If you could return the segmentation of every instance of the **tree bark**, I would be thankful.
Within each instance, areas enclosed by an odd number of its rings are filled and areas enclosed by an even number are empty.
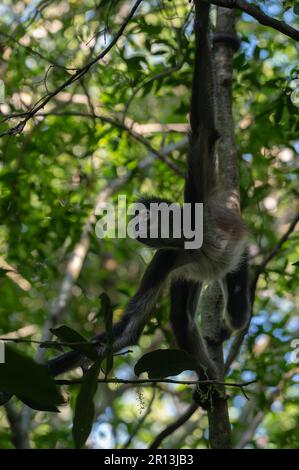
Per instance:
[[[221,186],[225,189],[232,190],[239,196],[239,176],[237,164],[237,156],[234,133],[234,126],[232,104],[233,99],[232,94],[233,65],[234,50],[228,42],[217,42],[214,47],[215,74],[217,95],[216,104],[216,110],[217,128],[221,136],[218,143],[217,148],[219,167],[219,174],[221,181]],[[223,33],[233,37],[237,37],[235,27],[235,11],[226,8],[218,7],[217,10],[216,29],[216,33]]]
[[[217,368],[218,380],[224,382],[225,377],[224,370],[223,343],[218,339],[221,337],[223,317],[223,298],[219,283],[208,284],[205,290],[200,303],[200,308],[202,320],[202,334],[205,339],[210,359],[212,359]],[[217,386],[217,390],[221,395],[220,397],[213,395],[211,406],[208,412],[209,432],[209,442],[212,449],[226,449],[231,448],[231,432],[225,388],[224,386]]]
[[[232,106],[232,90],[233,60],[234,50],[230,42],[216,42],[214,48],[214,55],[216,95],[215,111],[216,113],[217,129],[221,135],[217,147],[217,152],[219,167],[219,175],[222,189],[233,191],[236,196],[236,201],[239,207],[239,178],[237,164],[237,156],[234,137],[234,128]],[[202,332],[206,342],[210,358],[215,362],[217,368],[219,381],[225,381],[223,346],[221,339],[223,316],[223,298],[219,283],[214,283],[206,288],[200,304],[202,319]],[[225,387],[218,388],[221,398],[213,397],[212,406],[208,412],[209,428],[209,440],[211,448],[216,449],[231,448],[231,428],[229,418]],[[216,33],[226,34],[231,36],[235,35],[235,15],[234,10],[217,7]]]

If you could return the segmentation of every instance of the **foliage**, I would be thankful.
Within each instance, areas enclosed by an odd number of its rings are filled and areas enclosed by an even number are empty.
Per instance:
[[[73,282],[70,301],[61,309],[54,334],[72,349],[87,350],[92,357],[94,350],[85,341],[105,327],[109,337],[112,319],[118,321],[152,253],[132,239],[98,240],[92,227],[89,235],[87,253],[78,277],[65,277],[73,251],[79,243],[99,193],[124,178],[110,200],[117,201],[117,194],[126,194],[130,203],[141,194],[156,194],[173,200],[182,199],[183,178],[153,152],[175,146],[167,158],[181,170],[185,169],[185,146],[178,146],[185,138],[192,74],[193,44],[189,1],[148,0],[137,12],[115,47],[80,79],[57,95],[28,124],[20,135],[2,137],[0,141],[0,218],[0,299],[0,335],[40,340],[57,305],[62,282]],[[234,60],[234,111],[243,214],[251,231],[251,264],[253,273],[271,251],[298,212],[298,183],[299,121],[298,104],[293,100],[298,74],[298,45],[273,29],[262,26],[247,15],[238,14],[238,31],[243,43]],[[155,399],[144,422],[138,428],[138,400],[134,386],[100,384],[96,394],[96,379],[101,372],[99,361],[84,376],[80,391],[75,387],[62,388],[68,400],[58,413],[51,413],[61,402],[61,395],[44,367],[32,360],[41,356],[36,344],[21,343],[7,349],[8,365],[0,365],[0,448],[12,447],[13,432],[5,404],[14,405],[17,415],[24,413],[24,402],[39,412],[32,411],[29,437],[30,445],[35,448],[74,447],[69,428],[73,421],[73,435],[77,447],[81,447],[89,435],[86,445],[95,448],[122,447],[132,433],[131,448],[146,448],[158,433],[190,405],[192,389],[182,385],[157,385]],[[238,357],[229,370],[229,381],[258,380],[247,392],[250,398],[248,403],[238,388],[228,390],[234,445],[252,448],[298,447],[298,367],[292,360],[291,340],[298,337],[299,236],[297,228],[288,238],[259,277],[251,327]],[[33,8],[26,2],[8,0],[0,8],[2,19],[0,30],[4,51],[0,68],[5,87],[5,99],[0,109],[3,116],[26,111],[43,97],[57,89],[75,71],[96,56],[110,41],[128,12],[131,1],[46,1]],[[134,379],[134,364],[139,373],[161,365],[152,352],[162,347],[165,354],[173,354],[174,343],[168,324],[168,304],[162,300],[140,343],[140,347],[125,355],[108,355],[103,375]],[[207,448],[207,417],[198,411],[184,426],[164,440],[168,448]],[[298,4],[293,2],[264,1],[263,9],[298,28]],[[184,371],[180,377],[195,380],[190,367],[179,367],[175,357],[170,375]],[[142,392],[145,408],[151,399],[150,387],[144,387]],[[43,351],[43,361],[56,354],[52,344]],[[244,444],[245,432],[252,421],[258,424]],[[142,366],[138,358],[148,352],[153,362]],[[14,119],[1,123],[1,133],[19,121]],[[150,155],[151,164],[141,166]],[[99,299],[100,292],[106,292],[111,300],[104,296]]]

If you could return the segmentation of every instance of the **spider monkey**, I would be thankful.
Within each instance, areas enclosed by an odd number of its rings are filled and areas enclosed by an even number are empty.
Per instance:
[[[203,202],[203,243],[200,249],[184,249],[182,238],[155,239],[155,244],[146,236],[139,238],[140,242],[158,249],[154,255],[143,276],[139,288],[126,307],[123,317],[113,328],[113,348],[115,352],[130,345],[136,344],[166,284],[170,284],[170,321],[178,347],[196,356],[199,364],[198,372],[211,379],[217,378],[217,372],[213,363],[206,351],[205,343],[197,327],[195,317],[197,303],[203,281],[220,281],[223,286],[226,307],[225,318],[231,330],[236,330],[245,326],[248,318],[249,310],[247,244],[247,230],[234,203],[234,195],[230,192],[221,190],[217,182],[215,145],[219,135],[216,129],[214,111],[214,94],[209,23],[209,4],[203,0],[195,0],[195,59],[191,101],[189,149],[187,158],[188,168],[185,185],[184,200],[193,206],[198,202]],[[65,372],[78,366],[85,367],[90,362],[75,350],[52,359],[49,363],[50,371],[54,376]],[[99,355],[104,355],[106,334],[101,332],[92,339],[97,349]],[[141,200],[148,208],[152,202],[172,203],[156,198]],[[192,216],[194,223],[194,210]]]

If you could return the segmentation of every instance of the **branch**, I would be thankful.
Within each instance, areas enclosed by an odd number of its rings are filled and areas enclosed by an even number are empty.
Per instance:
[[[244,0],[207,0],[212,4],[226,8],[236,8],[249,15],[256,19],[259,23],[263,25],[268,26],[280,32],[297,41],[299,41],[299,31],[283,21],[278,20],[266,14],[258,7],[254,5],[248,3]]]
[[[102,52],[84,66],[78,70],[72,75],[61,85],[57,89],[50,93],[40,100],[36,104],[31,110],[24,114],[25,118],[22,120],[15,126],[7,131],[3,132],[0,137],[7,135],[13,135],[20,134],[25,127],[26,123],[54,97],[61,91],[81,78],[98,62],[103,59],[114,46],[122,35],[128,24],[133,17],[135,13],[142,1],[143,0],[137,0],[127,17],[121,26],[117,33],[108,45]]]
[[[190,385],[223,385],[232,387],[237,388],[242,388],[250,385],[258,381],[254,380],[242,383],[227,382],[223,382],[215,380],[179,380],[158,378],[144,379],[131,379],[107,378],[105,379],[98,379],[96,383],[115,384],[124,384],[139,385],[148,384],[165,383],[169,384]],[[81,384],[84,383],[84,379],[81,378],[77,379],[58,379],[54,381],[58,385],[68,385],[68,386]]]
[[[162,431],[156,437],[151,444],[150,443],[149,449],[157,449],[164,439],[175,432],[176,430],[187,422],[195,412],[198,408],[198,404],[192,403],[194,404],[190,405],[187,409],[179,418],[169,425]]]
[[[257,406],[258,394],[256,390],[255,397],[249,404],[249,409],[244,408],[245,416],[246,417],[245,422],[241,419],[240,421],[243,425],[244,430],[240,436],[237,440],[236,449],[241,449],[245,447],[253,438],[258,427],[263,420],[265,416],[266,408],[261,410],[259,408],[254,416],[254,412]],[[291,378],[299,372],[299,367],[294,367],[294,368],[286,372],[282,377],[278,384],[275,388],[271,390],[270,394],[267,394],[267,408],[269,409],[271,404],[274,402],[277,396],[281,395],[286,384]],[[261,385],[259,383],[259,388]],[[263,390],[261,388],[260,392]]]

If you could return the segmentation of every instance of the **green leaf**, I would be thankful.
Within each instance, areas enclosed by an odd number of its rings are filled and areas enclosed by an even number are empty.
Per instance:
[[[72,349],[80,352],[89,358],[93,361],[95,361],[98,359],[98,355],[95,346],[87,341],[84,337],[74,330],[66,326],[62,326],[57,328],[50,330],[53,334],[59,338],[63,342],[68,343],[68,346]]]
[[[134,371],[137,376],[144,372],[147,372],[149,378],[163,378],[177,375],[186,370],[196,370],[196,361],[187,353],[181,350],[173,349],[160,349],[146,354],[139,359],[135,366]]]
[[[299,2],[297,2],[294,6],[293,8],[294,14],[299,15]]]
[[[299,261],[296,261],[296,262],[291,265],[295,266],[299,266]]]
[[[100,315],[102,315],[104,319],[105,329],[107,337],[107,355],[106,360],[105,377],[107,377],[113,367],[113,312],[110,300],[108,296],[104,293],[100,294],[101,306]]]
[[[64,400],[62,396],[58,391],[53,378],[51,376],[47,367],[37,363],[30,358],[22,354],[11,346],[7,346],[5,350],[5,363],[0,365],[0,391],[15,394],[21,401],[34,404],[35,409],[50,411],[58,411],[57,406],[63,404]]]
[[[77,448],[81,448],[86,441],[91,431],[94,418],[94,404],[93,399],[97,389],[97,381],[101,365],[101,359],[98,359],[85,373],[83,377],[83,381],[78,395],[76,400],[75,409],[75,414],[73,424],[72,433],[76,449]]]

